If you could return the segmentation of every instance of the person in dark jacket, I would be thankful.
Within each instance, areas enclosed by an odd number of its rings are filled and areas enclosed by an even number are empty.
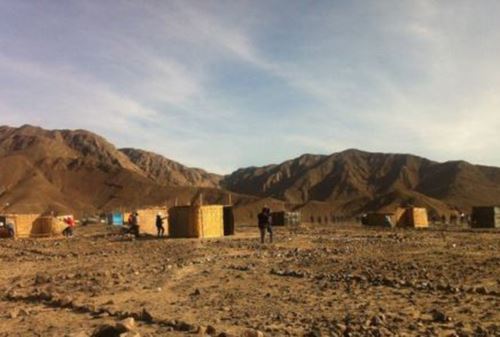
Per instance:
[[[261,243],[265,243],[265,235],[266,229],[269,234],[271,244],[273,241],[272,223],[271,210],[266,207],[262,209],[261,213],[258,214],[258,225],[260,232]]]
[[[131,217],[129,225],[130,227],[130,233],[134,235],[135,237],[139,237],[140,232],[139,225],[139,215],[137,212],[133,212],[133,213]]]
[[[156,219],[156,224],[158,235],[157,233],[158,238],[163,237],[164,235],[165,230],[163,225],[164,223],[164,218],[161,217],[161,214],[157,214]]]

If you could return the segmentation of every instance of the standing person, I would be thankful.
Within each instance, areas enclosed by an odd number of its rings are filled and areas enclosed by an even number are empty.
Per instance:
[[[130,217],[129,223],[130,227],[130,233],[132,233],[135,237],[139,237],[139,216],[137,212],[133,212]]]
[[[66,222],[67,227],[63,230],[63,234],[65,237],[69,237],[73,236],[73,231],[75,226],[75,222],[73,218],[72,217],[68,217],[64,219],[65,224]]]
[[[158,237],[159,238],[164,236],[164,232],[165,230],[163,225],[164,223],[164,221],[162,221],[166,218],[162,218],[160,213],[158,213],[156,217],[156,224],[158,235],[157,233]]]
[[[14,224],[13,224],[9,222],[8,221],[5,225],[6,228],[8,233],[9,237],[14,238],[15,238],[15,231],[14,227],[15,228]]]
[[[261,213],[258,214],[258,225],[260,232],[261,243],[264,243],[265,239],[265,235],[266,229],[269,234],[271,243],[273,242],[272,223],[271,213],[270,209],[266,207],[262,209]]]

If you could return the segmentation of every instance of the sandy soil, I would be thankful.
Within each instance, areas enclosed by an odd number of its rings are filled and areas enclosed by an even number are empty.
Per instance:
[[[134,317],[137,325],[132,329],[142,336],[175,336],[200,335],[206,326],[211,336],[241,336],[250,329],[262,331],[265,336],[500,336],[500,232],[484,231],[428,231],[361,228],[353,225],[340,227],[303,227],[292,230],[277,228],[275,244],[259,245],[255,228],[240,229],[235,237],[213,240],[199,240],[143,239],[132,241],[119,236],[107,234],[104,227],[82,227],[74,238],[67,240],[0,240],[0,336],[89,336],[100,326],[107,324],[114,325],[124,318]]]

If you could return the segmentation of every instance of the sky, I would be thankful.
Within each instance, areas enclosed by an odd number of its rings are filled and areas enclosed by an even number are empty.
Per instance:
[[[181,1],[159,0],[127,1],[111,0],[0,0],[0,124],[15,126],[30,124],[50,128],[86,129],[102,135],[118,147],[134,147],[156,152],[181,163],[219,173],[228,173],[238,168],[282,162],[305,153],[328,154],[350,148],[379,152],[411,153],[440,161],[461,159],[480,164],[500,166],[500,0],[326,0],[253,0]]]

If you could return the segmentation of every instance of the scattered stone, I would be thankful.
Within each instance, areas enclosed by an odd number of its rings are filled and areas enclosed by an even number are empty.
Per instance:
[[[314,329],[309,332],[305,334],[304,333],[304,337],[322,337],[321,331],[318,329]]]
[[[145,321],[143,322],[151,323],[153,321],[153,317],[144,307],[140,315],[140,320]]]
[[[200,326],[202,325],[198,326],[197,331],[196,329],[196,334],[198,334],[200,336],[205,336],[207,332],[207,328],[204,326]]]
[[[19,311],[17,309],[13,309],[8,312],[8,317],[11,319],[16,319],[19,315]]]
[[[65,336],[68,337],[89,337],[89,334],[88,333],[84,331],[79,331],[81,332],[71,333]]]
[[[120,334],[120,337],[141,337],[141,336],[138,332],[134,332],[131,331],[127,332]]]
[[[433,309],[430,313],[434,322],[443,323],[449,322],[450,320],[450,318],[443,312],[437,309]]]
[[[211,325],[208,325],[206,329],[206,333],[211,336],[215,336],[217,331],[215,327]]]
[[[136,326],[134,318],[130,317],[127,318],[121,321],[116,324],[116,328],[123,332],[133,331],[134,330]]]
[[[93,331],[91,337],[120,337],[121,331],[115,327],[108,324],[103,325],[99,326]]]
[[[264,337],[264,333],[258,330],[248,330],[244,332],[243,337]]]

